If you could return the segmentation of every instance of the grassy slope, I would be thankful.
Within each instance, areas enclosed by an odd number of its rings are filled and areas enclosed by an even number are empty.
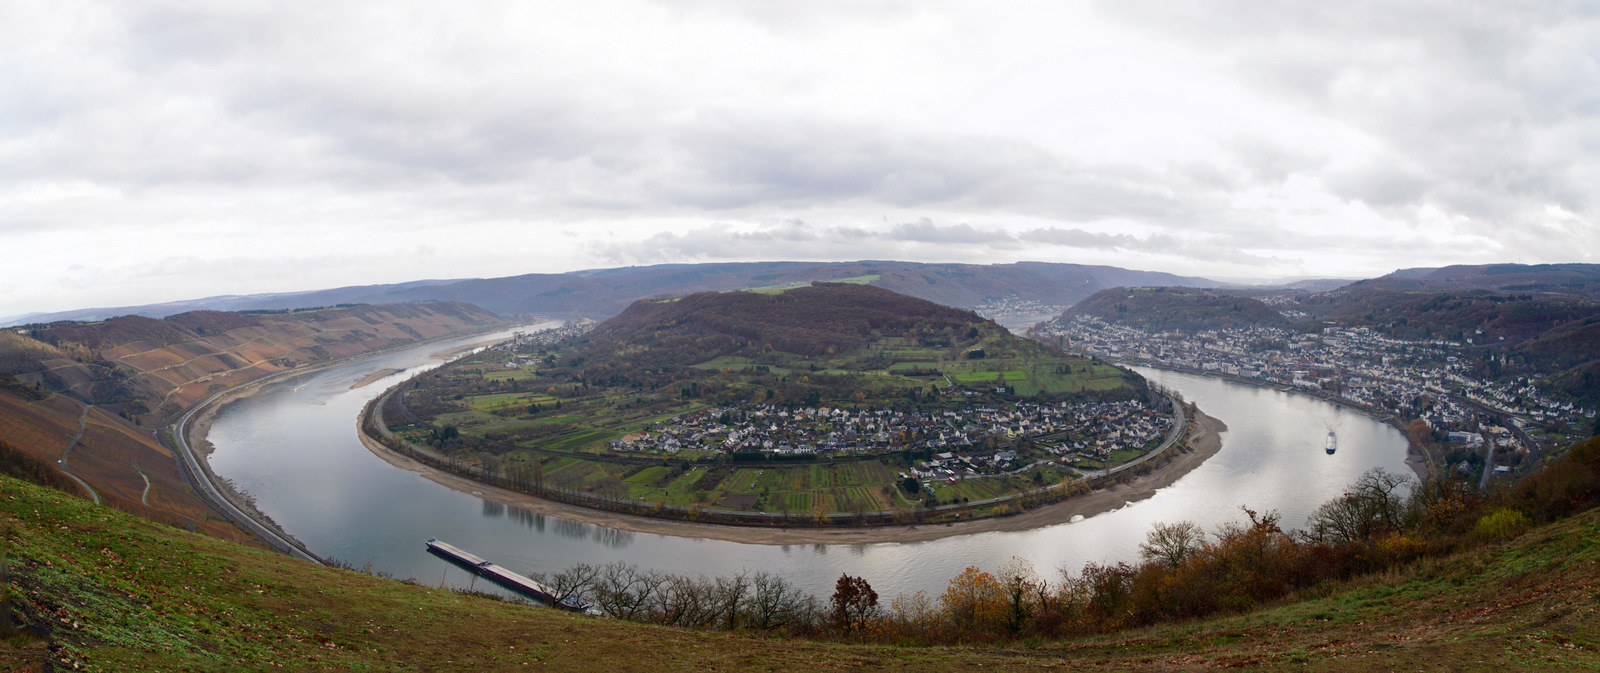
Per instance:
[[[152,523],[13,480],[0,478],[0,515],[13,605],[32,624],[48,623],[59,650],[23,635],[0,641],[0,668],[16,670],[66,658],[97,670],[252,670],[278,663],[289,669],[345,667],[368,670],[535,667],[577,670],[774,670],[800,668],[944,670],[1001,667],[1006,670],[1070,667],[1161,669],[1248,665],[1345,670],[1530,665],[1600,667],[1600,519],[1594,512],[1532,532],[1507,546],[1360,581],[1310,600],[1234,617],[1095,638],[1002,647],[899,647],[846,645],[688,632],[622,623],[509,604],[319,567]]]

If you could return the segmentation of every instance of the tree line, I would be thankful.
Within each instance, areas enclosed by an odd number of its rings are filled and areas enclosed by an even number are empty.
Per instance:
[[[826,601],[804,594],[778,576],[742,573],[729,578],[691,578],[643,570],[629,564],[578,565],[544,579],[565,594],[583,595],[611,617],[690,628],[781,633],[793,636],[895,643],[994,642],[1023,638],[1091,634],[1243,611],[1310,589],[1515,537],[1535,525],[1569,516],[1600,504],[1600,436],[1574,446],[1566,456],[1515,485],[1485,494],[1448,480],[1417,480],[1377,469],[1365,473],[1344,494],[1318,508],[1301,531],[1284,530],[1278,514],[1244,509],[1244,519],[1206,530],[1192,522],[1160,523],[1147,532],[1139,563],[1087,564],[1080,570],[1061,568],[1049,578],[1018,557],[993,573],[973,566],[952,578],[942,592],[902,594],[883,602],[865,579],[843,575]]]

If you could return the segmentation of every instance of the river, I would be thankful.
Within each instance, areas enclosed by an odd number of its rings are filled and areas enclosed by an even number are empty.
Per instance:
[[[1029,561],[1043,575],[1054,579],[1056,568],[1080,569],[1086,562],[1136,561],[1138,545],[1153,523],[1188,519],[1207,527],[1244,518],[1240,506],[1279,512],[1286,527],[1300,527],[1315,508],[1339,493],[1372,466],[1405,474],[1406,441],[1399,431],[1362,414],[1312,398],[1195,375],[1138,368],[1149,379],[1176,391],[1228,425],[1220,452],[1180,480],[1146,500],[1081,521],[1022,532],[980,533],[917,543],[770,546],[629,532],[529,512],[441,486],[415,473],[390,466],[363,447],[356,435],[356,416],[366,402],[407,377],[441,364],[429,355],[486,339],[481,336],[384,354],[272,384],[221,411],[210,431],[212,470],[255,498],[257,507],[317,554],[428,584],[498,590],[425,551],[423,541],[436,536],[520,572],[554,571],[576,562],[603,563],[622,561],[682,574],[730,574],[744,569],[776,572],[825,599],[841,572],[864,577],[886,599],[900,592],[938,592],[967,565],[996,570],[1014,556]],[[350,387],[371,373],[387,369],[403,370],[360,389]],[[1340,447],[1336,455],[1325,455],[1322,442],[1330,429],[1338,431]]]

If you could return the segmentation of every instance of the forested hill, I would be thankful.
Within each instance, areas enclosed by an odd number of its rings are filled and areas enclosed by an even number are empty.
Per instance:
[[[1572,263],[1531,265],[1515,264],[1460,265],[1436,268],[1403,269],[1382,277],[1360,281],[1349,286],[1352,291],[1380,289],[1406,292],[1425,291],[1458,291],[1487,290],[1495,292],[1579,296],[1600,300],[1600,265]]]
[[[1079,316],[1093,316],[1113,323],[1155,332],[1176,330],[1193,331],[1234,328],[1255,325],[1282,326],[1288,322],[1277,310],[1253,298],[1221,294],[1199,289],[1171,287],[1142,287],[1138,288],[1115,288],[1098,292],[1067,310],[1062,317],[1069,320]]]
[[[819,283],[776,293],[740,292],[693,294],[671,300],[642,300],[597,327],[592,338],[597,343],[658,349],[666,347],[683,351],[690,359],[775,350],[805,356],[844,355],[860,349],[874,333],[904,334],[914,332],[946,341],[972,338],[1004,330],[969,310],[956,309],[871,286],[836,283]]]

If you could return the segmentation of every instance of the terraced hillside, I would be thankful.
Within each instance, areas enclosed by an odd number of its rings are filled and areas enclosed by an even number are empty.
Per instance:
[[[24,335],[9,332],[0,343],[0,371],[11,371],[26,384],[37,384],[132,417],[147,425],[159,425],[214,391],[304,365],[343,358],[448,335],[482,330],[506,323],[503,318],[475,306],[450,302],[343,307],[315,310],[244,313],[196,311],[159,319],[128,315],[94,323],[61,322],[29,327]]]

